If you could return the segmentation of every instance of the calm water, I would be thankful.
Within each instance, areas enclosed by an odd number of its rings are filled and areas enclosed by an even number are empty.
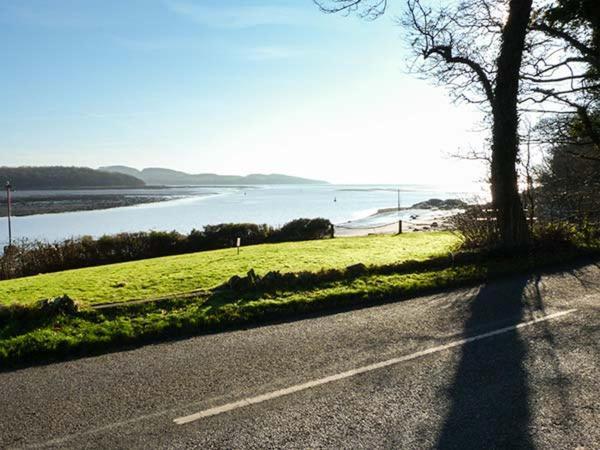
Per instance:
[[[397,203],[397,186],[335,185],[288,185],[284,186],[242,187],[206,187],[153,190],[150,194],[168,193],[187,197],[165,202],[105,210],[40,215],[13,218],[13,238],[57,240],[80,235],[97,236],[127,231],[158,230],[174,230],[185,232],[211,224],[230,222],[242,222],[265,223],[276,226],[300,217],[324,217],[337,224],[352,221],[353,226],[375,225],[397,220],[397,212],[375,215],[378,209],[395,207]],[[432,198],[459,198],[469,200],[475,195],[473,191],[432,186],[400,186],[402,207]],[[0,231],[0,243],[6,243],[8,235],[4,219]],[[408,217],[414,211],[403,211],[402,215]],[[101,194],[107,191],[85,191]],[[70,191],[60,191],[64,195]]]

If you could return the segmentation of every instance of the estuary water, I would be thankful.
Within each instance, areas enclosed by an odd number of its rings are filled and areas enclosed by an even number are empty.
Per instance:
[[[154,189],[152,195],[164,194],[173,196],[174,200],[148,204],[103,210],[37,215],[12,218],[13,239],[39,239],[52,241],[84,235],[98,236],[113,233],[155,230],[175,230],[186,233],[194,228],[199,229],[206,225],[230,222],[264,223],[278,227],[291,220],[302,217],[324,217],[336,224],[349,223],[356,226],[373,226],[428,212],[407,210],[377,213],[381,209],[397,207],[399,189],[402,208],[433,198],[455,198],[471,201],[478,193],[478,187],[464,188],[454,188],[446,186],[401,185],[271,185],[267,186],[221,186]],[[6,244],[9,236],[4,218],[0,226],[0,244]],[[101,194],[107,191],[91,191]],[[70,191],[59,191],[64,195]]]

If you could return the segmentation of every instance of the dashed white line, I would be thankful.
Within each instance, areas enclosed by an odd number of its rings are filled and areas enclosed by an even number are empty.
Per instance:
[[[455,341],[400,357],[387,360],[307,382],[253,397],[249,397],[241,400],[205,410],[186,416],[174,419],[175,424],[182,425],[202,419],[231,411],[251,405],[260,403],[333,382],[352,377],[361,374],[436,353],[480,340],[488,338],[542,322],[558,318],[573,313],[577,309],[569,309],[525,322],[501,328],[496,330]]]

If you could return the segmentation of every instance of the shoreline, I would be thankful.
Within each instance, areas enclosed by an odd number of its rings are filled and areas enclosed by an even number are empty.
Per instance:
[[[280,226],[289,221],[301,217],[313,218],[321,217],[330,219],[334,223],[336,236],[362,236],[372,234],[395,234],[398,230],[398,218],[403,219],[403,232],[442,230],[449,228],[447,217],[461,211],[434,207],[414,209],[393,207],[393,196],[356,196],[338,197],[339,203],[331,202],[332,188],[317,189],[314,195],[302,189],[280,190],[261,189],[241,192],[239,188],[228,188],[221,191],[217,189],[179,189],[151,192],[133,191],[93,193],[87,192],[58,193],[42,192],[15,192],[13,212],[16,220],[13,225],[13,239],[39,239],[54,242],[77,236],[88,235],[97,237],[108,234],[154,230],[173,230],[185,232],[212,224],[227,223],[253,223]],[[441,203],[445,201],[430,198],[444,193],[431,192],[408,200],[407,204]],[[6,222],[6,202],[0,197],[0,217]],[[7,242],[7,229],[4,225],[0,230],[0,242]],[[302,199],[303,204],[295,205],[295,199]]]
[[[437,216],[422,218],[411,219],[410,221],[402,220],[402,229],[403,233],[407,233],[427,231],[447,231],[453,229],[451,225],[450,221],[455,214],[443,216]],[[352,237],[387,234],[398,234],[399,228],[398,221],[387,225],[359,226],[348,226],[341,224],[334,225],[335,237]],[[350,225],[352,222],[348,222]]]
[[[12,207],[11,217],[29,217],[38,215],[55,214],[112,209],[148,204],[159,203],[178,200],[185,198],[198,197],[202,197],[209,194],[183,195],[151,195],[109,194],[99,195],[69,195],[35,196],[19,197],[13,198],[11,203]],[[6,201],[0,201],[0,218],[7,217]]]

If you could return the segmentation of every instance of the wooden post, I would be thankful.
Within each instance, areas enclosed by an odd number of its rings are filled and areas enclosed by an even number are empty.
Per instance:
[[[397,191],[398,199],[397,197],[398,202],[397,206],[398,222],[398,234],[402,234],[403,230],[402,228],[401,209],[401,200],[400,189],[399,187]]]
[[[8,236],[9,240],[8,245],[10,248],[12,245],[12,238],[11,217],[11,185],[9,181],[7,181],[6,184],[7,206],[8,231]]]
[[[241,239],[239,236],[236,241],[237,252],[238,256],[240,253]]]
[[[330,226],[330,237],[333,238],[334,238],[335,234],[335,227],[332,223]]]

